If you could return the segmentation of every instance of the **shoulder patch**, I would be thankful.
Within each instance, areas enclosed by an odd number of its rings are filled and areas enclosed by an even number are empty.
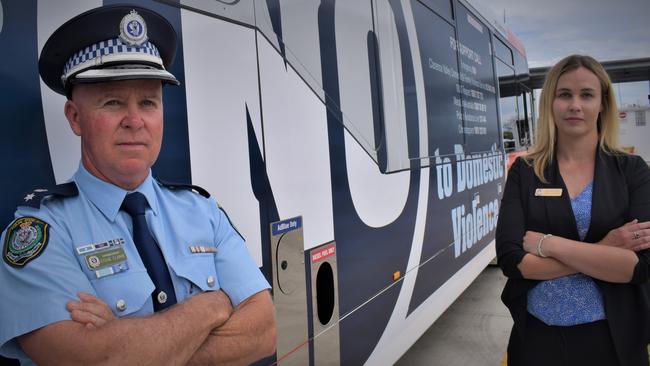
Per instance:
[[[18,203],[18,206],[29,206],[35,208],[40,208],[41,203],[44,198],[49,196],[62,197],[70,197],[78,195],[78,188],[74,182],[70,182],[62,184],[49,188],[43,188],[35,189],[31,192],[26,194],[22,197]]]
[[[176,183],[166,182],[156,178],[156,181],[161,185],[167,188],[174,190],[179,189],[192,190],[196,192],[202,196],[206,198],[210,198],[210,193],[202,187],[195,185],[180,183]]]
[[[15,220],[7,229],[3,249],[3,257],[5,262],[13,267],[19,268],[23,267],[29,262],[39,256],[46,247],[49,240],[49,224],[44,221],[34,217],[22,217]]]

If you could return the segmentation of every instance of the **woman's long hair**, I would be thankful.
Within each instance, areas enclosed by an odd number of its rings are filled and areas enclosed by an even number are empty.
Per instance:
[[[547,182],[543,172],[553,161],[556,147],[557,133],[553,113],[553,106],[558,80],[563,74],[583,67],[595,74],[599,80],[601,88],[601,100],[602,110],[598,117],[599,148],[608,153],[622,153],[618,141],[619,132],[618,111],[611,81],[603,66],[592,57],[583,55],[570,55],[560,61],[552,67],[546,76],[540,97],[539,114],[536,142],[532,148],[532,152],[528,155],[527,160],[533,166],[536,176],[543,182]]]

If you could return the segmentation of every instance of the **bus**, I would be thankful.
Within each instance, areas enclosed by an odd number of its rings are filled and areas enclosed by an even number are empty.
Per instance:
[[[535,95],[529,84],[530,78],[526,57],[526,52],[522,43],[513,32],[496,22],[492,22],[498,35],[494,40],[495,58],[496,69],[499,81],[499,95],[500,117],[504,150],[507,155],[507,168],[511,165],[518,156],[526,155],[529,148],[533,145],[536,127]]]
[[[508,154],[532,143],[533,97],[523,84],[529,72],[522,44],[486,19],[465,0],[280,1],[276,0],[131,0],[136,5],[151,8],[165,16],[176,29],[180,46],[170,71],[181,81],[181,87],[164,87],[165,131],[162,150],[153,171],[161,180],[195,184],[207,189],[227,212],[271,286],[276,310],[278,342],[276,355],[259,363],[289,365],[381,365],[394,363],[454,301],[495,256],[494,237]],[[26,192],[66,182],[79,165],[80,147],[63,114],[64,97],[49,90],[38,76],[38,56],[45,41],[58,25],[80,13],[114,0],[0,0],[0,45],[4,56],[0,61],[0,92],[2,164],[0,220],[6,227]]]

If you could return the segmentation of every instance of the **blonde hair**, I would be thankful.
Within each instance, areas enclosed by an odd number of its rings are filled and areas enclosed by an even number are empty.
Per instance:
[[[532,165],[536,176],[543,182],[547,183],[544,172],[548,166],[552,164],[554,157],[556,145],[557,133],[553,115],[553,104],[559,78],[566,73],[583,67],[595,74],[599,80],[601,88],[601,101],[602,109],[598,118],[599,148],[603,151],[609,153],[622,153],[618,143],[619,128],[618,119],[618,111],[611,81],[607,73],[601,64],[592,57],[584,55],[570,55],[560,61],[547,73],[540,97],[539,112],[536,140],[531,152],[527,157],[528,163]]]

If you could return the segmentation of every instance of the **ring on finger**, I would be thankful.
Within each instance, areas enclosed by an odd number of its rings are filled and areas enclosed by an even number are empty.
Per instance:
[[[638,231],[634,231],[636,232],[633,232],[633,237],[635,240],[640,238],[640,235]]]

